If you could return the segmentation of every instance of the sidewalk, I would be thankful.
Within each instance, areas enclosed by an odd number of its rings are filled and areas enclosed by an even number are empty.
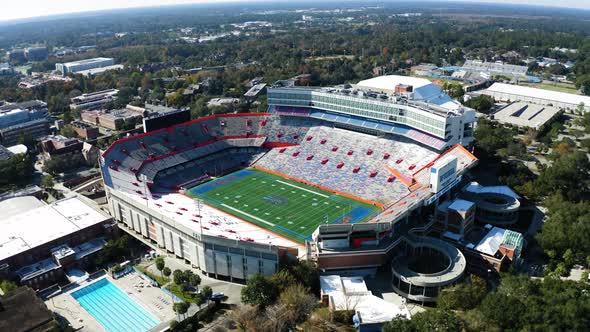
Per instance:
[[[207,277],[198,269],[194,268],[187,264],[182,260],[175,257],[171,257],[168,253],[166,253],[161,250],[156,251],[164,258],[166,267],[169,267],[172,271],[177,270],[190,270],[201,277],[201,284],[199,285],[199,289],[205,286],[208,286],[212,288],[213,293],[222,292],[228,298],[223,302],[230,304],[241,304],[241,290],[244,286],[243,285],[229,282]],[[157,270],[155,264],[155,259],[151,259],[148,264],[141,264],[147,267],[149,272],[159,276],[161,272]]]

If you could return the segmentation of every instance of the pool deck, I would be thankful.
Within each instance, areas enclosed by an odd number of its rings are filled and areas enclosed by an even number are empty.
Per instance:
[[[115,280],[109,276],[105,277],[118,287],[142,307],[155,316],[160,322],[152,331],[164,325],[168,326],[170,320],[177,318],[172,308],[172,300],[170,296],[157,287],[146,287],[150,284],[137,273],[133,272]],[[81,283],[81,286],[70,290],[47,300],[45,302],[49,309],[66,318],[75,330],[92,332],[107,331],[70,295],[72,293],[103,278],[101,278],[87,283]],[[142,282],[144,287],[135,287],[140,285]]]

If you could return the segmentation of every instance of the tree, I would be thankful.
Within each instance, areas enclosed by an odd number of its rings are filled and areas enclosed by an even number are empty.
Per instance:
[[[172,272],[170,268],[166,267],[164,267],[162,271],[163,275],[163,276],[168,278],[171,274]]]
[[[78,167],[84,163],[84,157],[80,154],[74,154],[76,155],[66,157],[64,156],[54,156],[50,159],[45,161],[43,167],[43,171],[53,175],[57,175],[58,174]]]
[[[47,105],[48,107],[49,113],[54,114],[61,114],[67,111],[69,111],[69,102],[66,96],[62,94],[57,94],[59,95],[54,95],[49,98],[48,101]]]
[[[578,89],[585,95],[590,96],[590,74],[585,74],[587,75],[582,75],[577,78],[575,84]]]
[[[419,332],[418,327],[414,321],[410,320],[403,316],[397,316],[394,318],[385,324],[384,324],[382,332]]]
[[[288,310],[287,315],[288,319],[295,322],[301,322],[311,313],[318,303],[317,299],[301,284],[292,284],[282,291],[279,298],[281,303],[285,304]]]
[[[17,154],[6,160],[0,160],[0,188],[4,187],[13,186],[16,184],[21,184],[28,183],[32,177],[34,172],[34,160],[27,154]]]
[[[184,320],[184,316],[188,310],[188,309],[190,306],[190,304],[186,302],[178,302],[173,304],[173,309],[176,314],[177,312],[177,315],[182,315]]]
[[[466,310],[475,308],[485,297],[487,292],[486,284],[484,280],[476,276],[471,276],[469,282],[464,283],[442,290],[437,300],[437,307],[450,310]]]
[[[162,277],[163,275],[163,270],[165,267],[165,262],[163,257],[160,256],[156,258],[155,263],[157,270],[159,270],[161,274]]]
[[[129,235],[124,235],[116,239],[110,239],[107,243],[99,253],[95,262],[96,265],[100,265],[107,264],[113,262],[120,262],[124,261],[128,257],[132,255],[131,249],[129,245]]]
[[[174,284],[181,286],[184,282],[184,275],[183,271],[176,269],[178,270],[174,270],[173,275],[173,280]]]
[[[435,309],[415,314],[411,320],[399,316],[384,325],[383,332],[419,332],[442,331],[447,331],[449,332],[462,330],[463,323],[452,311]]]
[[[515,134],[513,131],[489,120],[481,118],[478,122],[475,132],[476,145],[476,152],[480,158],[494,158],[498,150],[505,148],[512,142]]]
[[[491,97],[487,95],[482,94],[478,96],[471,98],[465,102],[464,103],[465,106],[472,108],[479,112],[483,113],[488,114],[490,110],[494,104],[494,99]]]
[[[302,283],[304,287],[308,288],[313,294],[319,294],[320,290],[319,275],[319,271],[316,264],[314,262],[306,260],[302,260],[304,261],[299,261],[289,269],[294,278],[298,281]]]
[[[43,176],[42,179],[41,186],[46,189],[52,189],[54,186],[55,185],[53,176],[51,175],[45,175],[47,176]]]
[[[257,305],[264,307],[273,303],[277,299],[278,295],[278,291],[275,285],[267,278],[261,274],[257,273],[248,280],[245,287],[241,291],[241,296],[242,302],[248,304]]]
[[[544,172],[543,171],[535,182],[535,184],[542,196],[547,196],[560,190],[568,199],[576,201],[581,199],[584,193],[587,193],[590,187],[590,161],[585,153],[581,151],[577,151],[569,154],[562,155],[550,166]]]
[[[450,97],[454,98],[458,98],[464,95],[464,92],[462,84],[458,82],[445,81],[443,84],[442,88]]]
[[[416,314],[412,317],[412,321],[415,322],[418,329],[418,331],[439,331],[443,332],[446,331],[450,332],[455,331],[461,331],[462,327],[462,322],[452,311],[435,309],[430,311],[421,312]]]
[[[535,237],[553,264],[558,263],[562,259],[568,263],[577,262],[584,264],[587,257],[590,256],[590,243],[585,240],[590,234],[590,203],[586,201],[576,202],[572,202],[568,200],[561,194],[554,194],[544,199],[544,204],[547,209],[547,218],[541,230]]]
[[[202,296],[207,302],[208,303],[213,293],[212,288],[209,286],[205,286],[201,289],[200,293]]]
[[[30,133],[25,132],[21,132],[19,135],[18,140],[18,144],[22,144],[26,146],[29,149],[33,149],[35,145],[35,142],[33,138]]]
[[[278,272],[274,274],[269,278],[272,283],[274,284],[277,289],[279,293],[281,293],[287,288],[297,283],[297,281],[293,275],[287,269],[283,269]]]
[[[18,286],[16,283],[9,281],[5,280],[1,280],[3,281],[0,281],[0,289],[5,293],[12,291],[18,288]]]
[[[201,280],[200,276],[194,273],[190,270],[185,270],[184,273],[184,281],[188,286],[193,287],[197,289],[201,282]]]
[[[59,131],[60,135],[71,138],[73,138],[77,137],[77,134],[73,127],[70,125],[66,125]]]

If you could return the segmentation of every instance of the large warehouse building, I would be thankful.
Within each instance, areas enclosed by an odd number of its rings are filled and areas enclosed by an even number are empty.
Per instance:
[[[18,279],[23,285],[27,285],[35,289],[40,289],[56,283],[64,279],[69,268],[86,264],[86,259],[103,248],[106,239],[116,232],[117,227],[112,218],[101,211],[86,198],[82,196],[73,196],[47,204],[31,196],[11,198],[0,202],[0,208],[3,212],[0,224],[0,277],[10,279]]]
[[[576,110],[580,104],[583,104],[586,112],[590,111],[590,97],[586,96],[547,90],[529,87],[500,83],[495,83],[486,90],[481,91],[482,94],[488,95],[499,101],[517,101],[528,102],[536,104],[551,106],[569,111]]]
[[[101,57],[97,58],[87,59],[65,63],[56,63],[56,71],[61,72],[63,76],[68,76],[68,74],[73,73],[99,68],[111,66],[115,64],[113,58],[106,58]]]

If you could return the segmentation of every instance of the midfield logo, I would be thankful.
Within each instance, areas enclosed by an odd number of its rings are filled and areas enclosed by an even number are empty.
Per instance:
[[[289,204],[289,200],[286,198],[281,196],[273,195],[268,195],[263,198],[265,201],[273,205],[278,206],[285,206]]]

